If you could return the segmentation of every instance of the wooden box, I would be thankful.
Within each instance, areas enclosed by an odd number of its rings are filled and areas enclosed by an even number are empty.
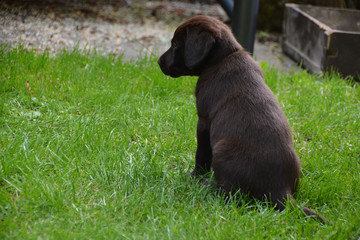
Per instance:
[[[344,76],[352,75],[358,80],[360,75],[360,11],[356,10],[323,7],[304,5],[290,4],[286,4],[283,25],[283,30],[282,47],[283,51],[311,72],[316,73],[331,70],[337,71]]]

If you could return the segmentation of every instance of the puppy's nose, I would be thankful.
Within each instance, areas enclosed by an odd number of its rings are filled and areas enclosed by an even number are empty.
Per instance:
[[[158,60],[158,64],[161,66],[163,62],[163,58],[161,56]]]

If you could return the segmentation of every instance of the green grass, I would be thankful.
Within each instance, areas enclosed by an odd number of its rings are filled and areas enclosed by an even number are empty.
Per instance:
[[[360,91],[358,86],[342,80],[336,75],[325,76],[321,81],[315,76],[302,71],[284,75],[262,63],[266,81],[278,98],[292,126],[295,148],[302,161],[302,177],[298,191],[294,196],[298,204],[310,207],[333,222],[334,226],[322,225],[289,206],[285,212],[277,212],[268,204],[252,200],[240,195],[227,203],[211,189],[203,186],[190,178],[188,174],[194,164],[196,121],[195,99],[193,95],[196,78],[186,77],[172,79],[163,75],[157,65],[155,58],[150,57],[134,62],[124,62],[119,58],[79,52],[60,52],[56,57],[25,51],[21,47],[11,50],[2,45],[0,54],[0,238],[11,239],[258,239],[357,239],[360,234],[360,117]]]

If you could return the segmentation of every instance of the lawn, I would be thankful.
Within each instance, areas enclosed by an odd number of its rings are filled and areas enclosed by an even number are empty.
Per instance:
[[[145,57],[135,62],[124,62],[118,57],[75,51],[60,51],[55,57],[23,50],[21,46],[12,50],[1,45],[0,55],[0,238],[11,239],[357,239],[360,234],[360,92],[358,84],[343,80],[336,74],[320,76],[310,75],[304,71],[281,73],[262,62],[266,81],[277,97],[285,112],[292,127],[295,148],[302,161],[302,177],[298,191],[294,197],[299,205],[310,207],[329,219],[334,225],[322,225],[290,205],[284,212],[274,211],[271,205],[250,199],[239,193],[227,203],[211,189],[190,178],[189,173],[193,167],[196,147],[196,114],[194,92],[196,78],[186,77],[174,79],[164,76],[157,65],[155,57]]]

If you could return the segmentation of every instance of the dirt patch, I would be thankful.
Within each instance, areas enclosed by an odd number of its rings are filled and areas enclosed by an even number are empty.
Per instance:
[[[12,46],[20,43],[27,49],[33,49],[38,52],[48,51],[55,54],[59,49],[72,49],[76,47],[89,50],[96,49],[100,52],[107,54],[112,53],[118,55],[124,54],[126,59],[135,58],[141,53],[154,53],[164,50],[168,45],[176,26],[188,18],[200,14],[206,14],[214,16],[226,22],[227,16],[218,4],[194,4],[182,2],[164,2],[138,1],[130,5],[124,1],[120,1],[115,4],[101,4],[97,1],[82,3],[75,1],[65,2],[67,1],[47,1],[36,1],[37,4],[21,1],[14,3],[7,1],[0,2],[0,42]]]

